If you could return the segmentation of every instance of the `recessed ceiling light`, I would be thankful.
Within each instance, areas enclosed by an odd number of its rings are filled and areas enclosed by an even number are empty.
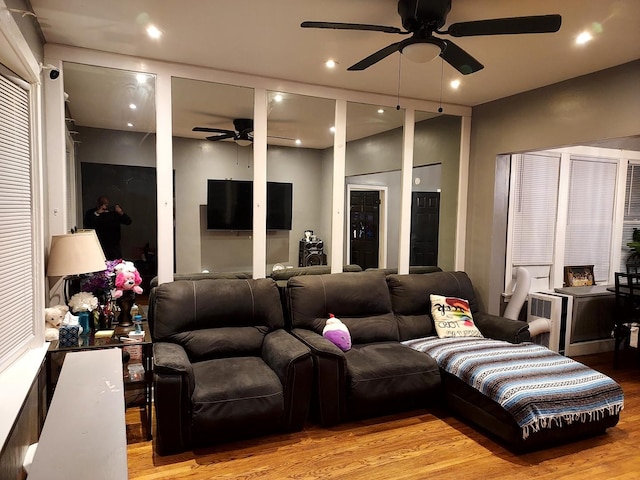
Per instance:
[[[334,133],[335,133],[335,126],[331,126],[330,129],[331,132]]]
[[[127,124],[128,127],[133,127],[134,125],[133,123],[129,122]]]
[[[587,31],[585,31],[581,33],[576,37],[576,42],[579,46],[580,45],[587,43],[593,39],[593,36]]]
[[[283,100],[283,96],[281,94],[277,94],[273,97],[276,102],[281,102]]]
[[[136,79],[139,84],[143,84],[147,82],[148,76],[145,74],[139,73],[136,75]]]
[[[301,144],[301,140],[300,139],[296,139],[295,142],[296,145],[300,145]]]
[[[450,82],[450,84],[451,88],[456,89],[458,89],[461,83],[462,82],[458,79],[456,79]]]
[[[149,25],[146,29],[146,31],[149,37],[153,39],[158,39],[162,36],[162,32],[155,26],[153,25]]]
[[[133,110],[137,109],[137,106],[135,104],[131,103],[130,105],[129,103],[129,108]]]
[[[338,63],[335,61],[331,59],[330,59],[326,61],[325,64],[326,67],[332,69],[336,67]]]
[[[380,114],[384,113],[384,110],[381,108],[376,111]]]

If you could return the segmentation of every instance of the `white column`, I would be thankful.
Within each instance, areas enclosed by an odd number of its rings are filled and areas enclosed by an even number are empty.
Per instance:
[[[458,182],[457,216],[456,233],[456,246],[454,254],[454,269],[462,272],[465,268],[466,228],[467,220],[468,185],[469,167],[471,124],[471,117],[463,116],[461,119],[461,135]]]
[[[413,154],[414,146],[415,116],[415,110],[406,108],[404,117],[403,140],[402,166],[401,177],[401,206],[399,234],[398,263],[398,274],[409,274],[410,256],[411,205],[412,201]]]
[[[267,93],[265,89],[254,89],[254,121],[253,144],[254,173],[253,185],[253,278],[265,278],[266,274],[266,193],[267,171]]]
[[[333,177],[332,213],[331,260],[331,273],[338,273],[343,271],[344,255],[344,233],[345,217],[344,213],[345,205],[345,170],[346,148],[346,130],[347,102],[344,100],[336,100],[335,111],[335,119]]]
[[[46,124],[44,145],[47,169],[47,199],[48,205],[47,218],[50,235],[69,233],[68,216],[67,193],[69,189],[75,189],[76,185],[69,185],[67,171],[65,117],[64,86],[64,78],[61,61],[53,59],[45,58],[45,65],[50,65],[58,70],[61,74],[55,79],[50,78],[51,69],[43,70],[45,124]],[[80,218],[78,227],[82,228],[82,222]]]
[[[174,265],[174,237],[173,233],[174,223],[173,200],[172,126],[171,91],[171,77],[168,73],[157,74],[155,89],[156,111],[156,158],[157,192],[158,264],[158,282],[163,283],[173,281]]]

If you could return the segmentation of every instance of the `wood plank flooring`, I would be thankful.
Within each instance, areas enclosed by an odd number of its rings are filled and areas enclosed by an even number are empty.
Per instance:
[[[474,427],[466,424],[444,411],[419,411],[345,424],[326,430],[310,423],[302,432],[264,437],[166,457],[153,456],[152,442],[144,440],[139,409],[127,410],[127,422],[129,478],[133,480],[203,479],[236,479],[240,480],[285,479],[312,480],[319,479],[382,480],[465,479],[513,479],[517,478],[601,480],[608,479],[640,479],[640,372],[634,350],[623,354],[622,369],[612,370],[612,353],[580,357],[576,359],[612,377],[622,385],[625,395],[625,407],[617,426],[608,430],[606,434],[565,445],[517,456]]]

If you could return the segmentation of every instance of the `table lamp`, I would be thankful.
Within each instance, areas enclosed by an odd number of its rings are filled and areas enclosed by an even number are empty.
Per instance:
[[[70,296],[68,290],[70,277],[82,274],[106,270],[106,259],[104,253],[94,230],[79,230],[75,233],[53,236],[47,266],[47,277],[64,277],[65,283],[64,290],[65,302],[67,304]]]

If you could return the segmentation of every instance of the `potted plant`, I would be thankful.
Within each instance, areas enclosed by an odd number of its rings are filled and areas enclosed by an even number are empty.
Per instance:
[[[630,247],[631,252],[626,261],[627,272],[636,273],[640,267],[640,228],[634,228],[632,235],[632,241],[627,243],[627,247]]]

